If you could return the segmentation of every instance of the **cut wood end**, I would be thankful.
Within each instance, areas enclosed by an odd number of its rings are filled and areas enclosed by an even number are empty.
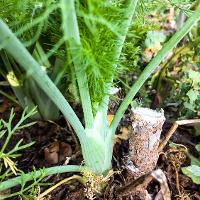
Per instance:
[[[153,110],[148,108],[137,107],[139,108],[133,108],[132,111],[135,117],[141,119],[145,121],[151,122],[153,123],[159,121],[157,120],[161,121],[159,120],[165,121],[164,112],[162,108],[160,111]]]
[[[138,108],[132,109],[133,115],[133,121],[132,126],[133,130],[130,136],[129,145],[129,158],[132,162],[138,169],[138,173],[137,171],[132,171],[130,172],[133,177],[136,178],[140,177],[140,176],[150,172],[155,168],[159,156],[158,153],[158,148],[160,141],[160,137],[162,129],[163,124],[165,120],[164,113],[164,112],[161,108],[161,111],[158,111],[147,108],[140,108],[142,107]]]

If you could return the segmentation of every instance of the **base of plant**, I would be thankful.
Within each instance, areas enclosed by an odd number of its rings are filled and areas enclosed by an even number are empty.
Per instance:
[[[114,170],[110,170],[107,175],[108,176],[98,175],[97,175],[87,170],[86,170],[81,174],[83,174],[84,184],[86,187],[85,193],[87,198],[93,200],[96,194],[101,194],[103,189],[105,188],[108,182],[115,172],[112,171]]]

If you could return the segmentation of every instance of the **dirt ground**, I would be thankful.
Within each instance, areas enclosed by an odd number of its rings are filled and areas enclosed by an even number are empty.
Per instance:
[[[147,199],[147,197],[144,198],[144,191],[150,199],[169,199],[169,194],[172,199],[179,199],[183,200],[192,199],[200,199],[200,190],[199,186],[193,183],[190,178],[182,174],[181,167],[186,166],[190,163],[189,159],[187,155],[187,149],[192,154],[199,158],[199,155],[192,144],[196,143],[200,138],[194,137],[190,133],[194,127],[188,126],[181,126],[174,133],[170,141],[181,145],[176,146],[170,145],[165,146],[164,150],[160,153],[156,168],[154,169],[161,169],[162,176],[166,176],[165,186],[149,174],[146,174],[138,179],[130,178],[130,174],[127,167],[127,160],[129,156],[129,139],[121,139],[117,141],[114,147],[113,162],[113,170],[121,173],[114,173],[101,195],[96,194],[96,199],[102,200],[127,199]],[[22,138],[26,144],[35,141],[35,144],[21,152],[23,154],[17,160],[17,167],[25,172],[29,172],[35,167],[36,169],[46,167],[68,164],[75,164],[80,165],[83,161],[78,140],[69,124],[65,120],[62,116],[55,122],[39,121],[34,125],[17,132],[13,137],[8,147],[10,149]],[[43,199],[50,200],[65,200],[63,199],[79,200],[88,199],[83,195],[87,189],[77,181],[74,180],[69,182],[69,184],[62,185],[54,190]],[[14,106],[16,114],[16,123],[21,113],[21,109],[7,100],[6,98],[1,98],[0,117],[4,119],[8,119],[10,109]],[[130,112],[128,110],[127,113],[122,120],[117,132],[117,134],[126,134],[125,131],[130,130],[131,126]],[[55,184],[65,178],[72,176],[72,173],[65,173],[46,177],[43,182]],[[163,127],[162,138],[163,138],[173,124],[167,119]],[[49,186],[45,187],[40,187],[40,192],[45,191]],[[11,192],[17,191],[18,187],[14,187]],[[14,200],[20,199],[20,197],[10,198]],[[157,195],[160,191],[164,193],[160,196]],[[0,144],[1,146],[3,142],[1,139]],[[163,192],[167,188],[170,190]]]

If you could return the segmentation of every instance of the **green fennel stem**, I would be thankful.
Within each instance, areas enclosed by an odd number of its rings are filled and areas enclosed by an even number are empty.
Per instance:
[[[124,36],[119,37],[117,41],[115,42],[117,43],[115,51],[115,56],[114,60],[119,60],[123,47],[128,31],[129,28],[132,22],[133,17],[135,13],[136,8],[138,1],[139,0],[128,0],[130,1],[126,4],[128,5],[127,8],[126,19],[122,24],[124,28],[123,35]],[[107,86],[107,95],[105,96],[100,104],[99,108],[100,109],[104,116],[105,114],[107,119],[107,114],[109,99],[109,95],[113,80],[113,78],[112,76],[110,82]]]
[[[84,115],[85,125],[86,128],[92,128],[93,124],[93,115],[91,102],[89,90],[88,85],[87,75],[84,68],[82,57],[78,56],[80,51],[82,47],[80,39],[78,24],[76,15],[75,4],[74,0],[61,0],[62,19],[62,25],[64,33],[64,36],[69,45],[69,47],[74,65],[76,77],[78,83],[79,91],[81,99],[82,107]]]
[[[92,119],[93,118],[91,108],[91,104],[89,94],[85,100],[84,95],[89,93],[88,88],[84,87],[85,88],[79,87],[82,82],[78,82],[80,93],[87,92],[81,95],[86,124],[86,128],[85,130],[74,111],[61,93],[52,81],[51,81],[46,73],[30,54],[23,45],[16,37],[4,22],[0,19],[0,46],[2,45],[8,53],[12,55],[17,62],[22,66],[27,73],[27,76],[31,76],[41,88],[57,106],[61,111],[65,117],[71,124],[80,140],[82,151],[85,163],[88,169],[97,174],[105,174],[111,168],[112,150],[114,142],[114,137],[115,131],[125,111],[135,95],[147,79],[165,57],[176,45],[190,30],[200,18],[200,9],[191,16],[183,26],[166,44],[158,53],[156,57],[151,61],[142,73],[125,98],[118,110],[111,124],[110,128],[107,127],[107,105],[101,110],[106,109],[102,113],[102,123],[106,124],[103,128],[108,132],[105,135],[99,134],[96,127],[91,128],[91,125],[95,124]],[[72,29],[68,30],[64,29],[66,40],[73,40],[69,43],[72,53],[72,57],[76,57],[74,55],[80,46],[80,38],[78,30],[78,26],[74,6],[74,0],[65,1],[67,0],[62,0],[63,18],[63,25],[69,20],[71,24]],[[126,32],[119,43],[119,48],[116,52],[117,57],[120,56],[126,35]],[[77,76],[77,78],[80,76],[83,82],[87,83],[87,77],[82,73],[83,69]],[[73,60],[75,67],[82,63],[81,56],[78,61]],[[66,3],[70,3],[72,10],[65,10]],[[135,10],[135,8],[137,1],[129,1]],[[126,26],[127,30],[131,22],[132,16],[127,22]],[[55,173],[62,173],[59,170],[61,166],[60,165]],[[108,103],[108,98],[105,98],[106,103]],[[74,41],[78,41],[77,45]],[[97,121],[97,123],[101,120]],[[72,172],[73,168],[71,168]]]
[[[105,152],[107,147],[103,139],[96,140],[94,134],[86,134],[86,132],[94,133],[97,131],[93,129],[89,130],[84,129],[80,121],[74,111],[61,93],[42,68],[34,59],[23,45],[10,30],[6,24],[0,19],[0,44],[4,42],[4,47],[15,59],[24,69],[27,73],[27,76],[31,76],[37,83],[41,88],[57,106],[66,118],[70,123],[74,129],[80,141],[83,156],[86,166],[94,173],[100,174],[110,169],[111,165],[111,157],[108,164],[104,164]]]
[[[38,178],[43,175],[46,176],[47,176],[60,173],[73,172],[81,172],[87,169],[81,166],[72,165],[68,165],[66,166],[60,166],[52,167],[36,171],[30,172],[26,174],[24,174],[20,176],[10,179],[1,183],[0,184],[0,191],[2,191],[24,183],[24,181],[27,182],[33,180],[34,178]]]
[[[46,73],[30,54],[26,48],[23,45],[10,30],[6,24],[0,19],[0,47],[2,43],[4,45],[4,49],[11,54],[20,65],[26,70],[27,74],[27,76],[31,76],[37,83],[41,88],[52,100],[63,113],[63,114],[70,123],[76,132],[81,142],[85,141],[84,132],[85,134],[84,129],[80,121],[74,111],[61,93],[55,85],[50,79]]]
[[[112,131],[112,135],[114,135],[117,127],[125,111],[128,107],[134,97],[144,83],[149,77],[157,67],[167,55],[180,41],[191,29],[196,23],[200,18],[200,9],[197,9],[192,15],[185,23],[171,38],[163,47],[151,61],[145,68],[143,72],[141,74],[128,93],[118,109],[110,127]]]

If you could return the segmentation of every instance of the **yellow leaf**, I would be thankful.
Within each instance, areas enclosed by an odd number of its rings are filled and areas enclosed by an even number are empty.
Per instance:
[[[111,123],[114,117],[114,115],[109,115],[111,114],[107,115],[108,126],[110,126]]]

